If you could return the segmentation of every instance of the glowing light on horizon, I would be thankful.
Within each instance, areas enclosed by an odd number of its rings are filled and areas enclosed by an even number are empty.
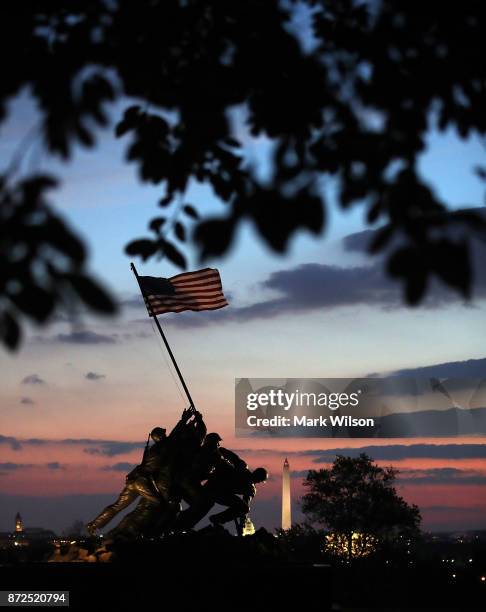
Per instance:
[[[378,541],[374,536],[358,532],[353,532],[351,540],[351,553],[352,557],[365,557],[371,554],[376,548]],[[347,557],[349,554],[349,544],[347,536],[345,534],[337,533],[331,533],[326,536],[326,551],[341,557]]]

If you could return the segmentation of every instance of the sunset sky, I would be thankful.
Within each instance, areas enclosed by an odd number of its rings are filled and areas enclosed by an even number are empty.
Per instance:
[[[303,234],[293,240],[287,257],[276,257],[259,242],[250,225],[244,227],[229,258],[200,264],[190,251],[190,270],[209,265],[219,268],[230,306],[218,312],[171,315],[160,317],[199,409],[204,415],[209,431],[219,431],[226,446],[241,453],[251,467],[266,466],[272,476],[256,497],[252,514],[255,524],[272,528],[279,525],[280,468],[286,455],[291,463],[294,505],[296,509],[304,471],[328,466],[335,453],[362,447],[380,463],[397,466],[401,473],[398,484],[401,495],[421,507],[425,529],[486,529],[486,439],[482,437],[402,440],[234,439],[234,380],[241,377],[270,378],[351,377],[416,369],[415,375],[427,374],[420,368],[445,363],[441,376],[486,376],[486,276],[476,269],[477,289],[474,302],[465,304],[452,292],[436,290],[422,308],[409,309],[401,305],[400,288],[382,275],[381,261],[368,258],[363,251],[363,208],[343,213],[332,207],[325,237],[316,239]],[[76,519],[89,520],[121,490],[126,472],[139,461],[147,432],[156,425],[172,427],[186,403],[167,365],[161,342],[152,327],[122,248],[129,240],[146,234],[147,222],[156,215],[161,189],[140,184],[134,167],[122,162],[127,141],[115,139],[107,129],[93,151],[78,150],[69,165],[58,164],[35,150],[28,163],[63,177],[62,186],[51,194],[53,205],[82,236],[90,249],[90,268],[120,302],[120,313],[115,319],[84,317],[83,325],[59,321],[47,328],[31,328],[21,350],[14,354],[0,353],[0,530],[11,530],[15,513],[20,510],[26,525],[62,530]],[[482,185],[471,169],[483,161],[484,150],[478,140],[459,141],[453,132],[438,134],[431,125],[427,152],[421,157],[421,172],[451,208],[469,207],[483,201]],[[34,111],[26,93],[13,104],[11,120],[0,130],[0,164],[4,169],[19,140],[35,120]],[[207,212],[225,212],[206,187],[193,184],[186,201],[206,205]],[[247,143],[246,158],[265,169],[268,143],[261,138]],[[179,271],[165,261],[136,264],[140,273],[168,277]],[[325,185],[332,202],[333,184]]]

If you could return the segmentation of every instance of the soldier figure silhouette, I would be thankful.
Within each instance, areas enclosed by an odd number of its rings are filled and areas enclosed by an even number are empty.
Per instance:
[[[237,522],[239,532],[241,532],[241,521],[249,512],[250,503],[256,493],[255,484],[265,482],[269,476],[265,468],[258,468],[252,472],[248,468],[247,464],[235,453],[219,446],[221,438],[218,434],[213,433],[208,435],[199,455],[196,457],[195,466],[190,476],[195,484],[197,479],[203,480],[207,478],[206,483],[198,489],[189,508],[181,513],[177,519],[176,526],[183,529],[193,528],[211,509],[215,503],[227,506],[227,510],[210,517],[213,525],[223,524],[232,520]],[[198,471],[199,466],[205,466],[206,472],[202,469]],[[205,454],[205,447],[209,448]]]
[[[141,464],[133,469],[126,477],[126,484],[115,502],[106,507],[94,520],[89,522],[86,526],[87,531],[93,535],[99,529],[103,527],[108,523],[120,512],[131,504],[136,498],[140,496],[151,504],[167,504],[170,481],[170,465],[171,449],[183,434],[193,413],[191,409],[183,410],[182,417],[170,434],[166,437],[166,430],[158,426],[151,431],[150,436],[154,443],[151,447],[145,449],[144,456]]]
[[[137,498],[141,498],[133,511],[126,515],[118,525],[109,532],[110,536],[135,536],[145,534],[157,534],[170,529],[188,529],[197,524],[217,502],[227,509],[209,518],[214,526],[234,520],[241,530],[241,522],[248,513],[250,503],[256,492],[255,484],[263,482],[269,477],[265,468],[258,468],[251,472],[245,462],[235,453],[220,446],[221,438],[217,433],[206,434],[206,427],[202,415],[191,407],[183,411],[181,419],[167,437],[165,428],[155,427],[149,435],[142,462],[127,475],[125,486],[115,502],[109,505],[92,521],[85,526],[91,535],[107,524],[121,511],[126,508]],[[185,500],[189,507],[181,513],[180,501]],[[149,446],[150,438],[154,443]]]

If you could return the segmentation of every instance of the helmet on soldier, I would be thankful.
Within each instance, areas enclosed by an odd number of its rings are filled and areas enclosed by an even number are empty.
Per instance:
[[[222,439],[218,433],[213,432],[206,435],[204,442],[205,445],[210,446],[218,447],[220,441],[221,443]]]
[[[151,431],[150,436],[154,442],[158,442],[165,438],[166,438],[166,429],[160,427],[156,427]]]
[[[255,469],[252,473],[252,479],[253,483],[258,483],[265,482],[268,478],[268,473],[266,469],[262,467],[260,467]]]

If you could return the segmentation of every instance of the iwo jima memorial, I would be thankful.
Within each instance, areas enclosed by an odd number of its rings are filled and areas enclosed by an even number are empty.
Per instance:
[[[218,270],[209,268],[180,274],[170,278],[139,276],[135,266],[130,264],[148,310],[163,341],[187,398],[188,406],[175,426],[168,434],[164,427],[157,426],[150,432],[141,463],[127,475],[125,485],[115,502],[103,509],[86,527],[91,536],[112,521],[119,513],[138,499],[135,509],[123,518],[108,534],[108,540],[145,538],[183,532],[192,529],[208,514],[216,503],[226,508],[221,512],[210,515],[209,520],[215,528],[234,521],[237,534],[242,535],[257,484],[266,481],[268,474],[262,466],[250,471],[245,461],[232,451],[221,446],[222,439],[217,432],[208,432],[203,416],[197,409],[157,316],[171,312],[214,310],[227,306]],[[182,511],[182,500],[188,506]]]
[[[150,432],[140,464],[127,475],[125,485],[117,499],[85,525],[90,536],[73,542],[66,548],[55,552],[48,563],[1,568],[2,583],[16,589],[61,589],[70,591],[69,607],[83,609],[94,608],[111,609],[116,606],[138,610],[149,605],[159,607],[171,599],[179,610],[214,608],[225,601],[234,609],[271,609],[277,605],[287,606],[289,596],[304,597],[306,603],[323,610],[330,609],[331,593],[327,578],[328,566],[313,563],[291,562],[282,539],[260,527],[254,528],[249,517],[250,506],[259,484],[269,477],[265,468],[250,469],[246,462],[234,452],[223,447],[218,432],[208,432],[203,416],[197,409],[165,334],[157,317],[168,312],[215,310],[227,306],[218,270],[209,268],[179,274],[170,278],[139,276],[133,264],[132,268],[151,318],[164,343],[187,399],[187,405],[179,421],[169,433],[160,424]],[[134,503],[134,508],[119,521],[118,514]],[[209,515],[208,526],[195,529],[200,520]],[[109,530],[103,539],[98,532],[106,526]],[[302,589],[304,584],[314,584],[320,588]],[[223,511],[214,512],[213,508],[217,503]]]

